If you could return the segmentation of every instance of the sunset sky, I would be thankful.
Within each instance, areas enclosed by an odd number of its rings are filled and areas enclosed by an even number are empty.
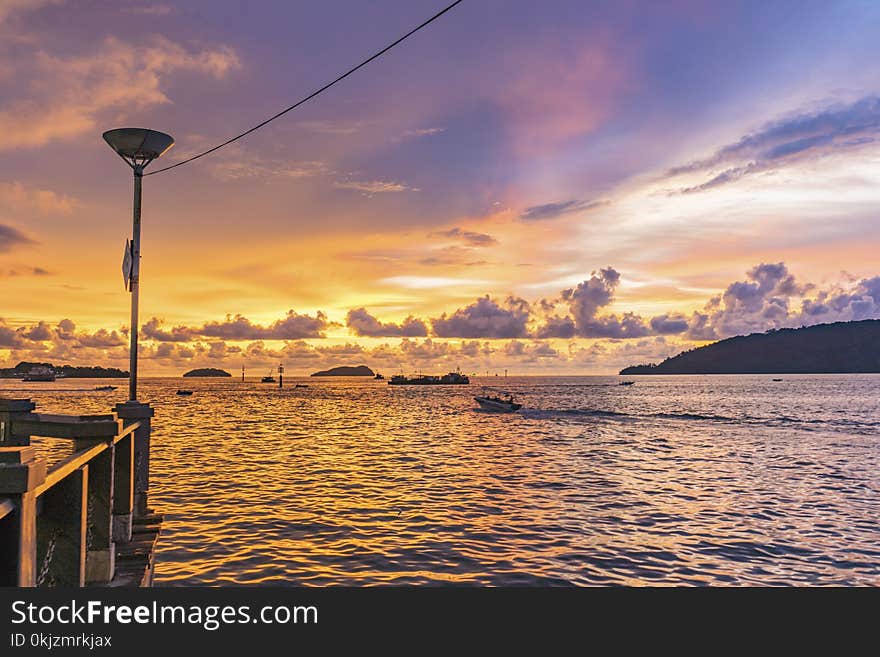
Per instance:
[[[144,179],[141,373],[174,374],[196,366],[254,367],[254,376],[281,362],[295,375],[330,365],[364,363],[382,372],[501,371],[516,373],[609,373],[631,363],[652,362],[707,341],[777,327],[880,317],[880,2],[592,2],[585,0],[466,0],[446,16],[318,98],[235,144],[199,161]],[[100,138],[110,127],[143,126],[171,133],[178,143],[152,169],[172,164],[243,131],[321,86],[448,4],[431,0],[245,2],[105,2],[97,0],[0,0],[0,361],[7,367],[21,360],[127,367],[128,298],[119,266],[131,225],[131,173]]]

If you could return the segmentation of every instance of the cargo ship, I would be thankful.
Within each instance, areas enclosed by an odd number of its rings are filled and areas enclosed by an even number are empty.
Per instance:
[[[468,377],[458,372],[452,372],[441,376],[427,375],[421,375],[413,377],[407,377],[403,375],[395,375],[388,381],[389,385],[463,385],[471,383]]]

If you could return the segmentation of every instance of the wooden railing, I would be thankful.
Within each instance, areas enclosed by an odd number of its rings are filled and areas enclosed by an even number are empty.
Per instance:
[[[150,418],[152,411],[147,404],[118,404],[115,414],[74,416],[33,413],[35,406],[30,400],[0,400],[0,586],[77,586],[112,583],[117,573],[116,555],[119,548],[131,543],[134,526],[149,515],[146,505],[148,478]],[[36,457],[36,450],[30,444],[32,436],[66,439],[73,441],[73,453],[47,471],[46,460]],[[149,547],[148,571],[140,581],[118,582],[125,584],[149,584],[152,567],[152,543]]]

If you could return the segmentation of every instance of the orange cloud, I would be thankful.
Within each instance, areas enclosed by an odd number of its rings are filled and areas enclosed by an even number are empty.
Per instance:
[[[29,210],[34,209],[43,214],[69,214],[80,205],[80,201],[74,197],[56,193],[50,190],[30,189],[19,182],[4,183],[0,181],[0,203],[15,210]]]
[[[68,140],[88,131],[95,131],[99,115],[109,110],[124,110],[132,107],[139,108],[171,102],[163,90],[164,77],[179,71],[197,72],[219,78],[240,67],[238,56],[231,48],[223,46],[192,52],[164,37],[156,37],[147,45],[133,46],[111,37],[106,39],[94,53],[70,57],[57,56],[44,51],[35,53],[30,69],[19,72],[31,79],[27,94],[0,108],[0,150],[42,146],[56,140]]]

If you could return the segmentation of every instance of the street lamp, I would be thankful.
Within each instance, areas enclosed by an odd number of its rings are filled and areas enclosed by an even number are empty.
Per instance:
[[[153,161],[173,146],[174,140],[171,136],[161,132],[143,128],[118,128],[103,133],[103,138],[118,155],[133,169],[134,177],[133,227],[130,249],[130,270],[125,272],[131,295],[130,362],[129,401],[135,402],[137,398],[138,299],[140,250],[141,201],[143,170]]]

